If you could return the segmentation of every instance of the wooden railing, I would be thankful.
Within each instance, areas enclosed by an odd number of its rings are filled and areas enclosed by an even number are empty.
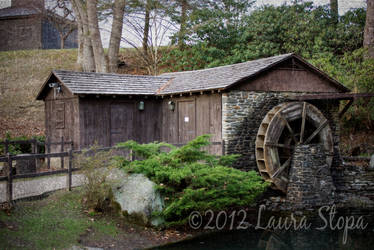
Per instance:
[[[12,155],[8,152],[6,156],[0,156],[0,162],[6,163],[6,176],[0,176],[0,181],[7,181],[7,185],[6,198],[7,202],[11,205],[13,201],[13,180],[17,179],[30,178],[54,175],[66,173],[67,175],[66,181],[67,183],[66,187],[70,192],[72,188],[72,173],[81,169],[73,167],[74,155],[79,154],[93,152],[89,150],[73,150],[71,146],[69,151],[65,152],[51,153],[47,153],[41,154],[37,153],[24,155]],[[44,172],[35,173],[17,174],[13,174],[13,161],[22,160],[32,160],[44,159],[48,158],[48,169],[50,169],[50,158],[61,158],[61,167],[62,169]],[[104,147],[95,149],[96,152],[101,151],[108,151],[113,149],[128,153],[130,162],[131,161],[135,160],[134,156],[131,150],[123,149],[116,147]],[[30,143],[32,141],[36,145],[45,145],[39,142],[35,142],[35,140],[28,140],[29,141],[8,141],[6,145],[18,143]],[[64,170],[64,158],[68,156],[68,168]],[[224,141],[220,142],[212,142],[211,145],[222,145],[222,148],[224,148]],[[175,146],[180,147],[187,144],[174,143],[170,143]],[[66,142],[62,139],[60,143],[62,145],[70,144],[72,142]],[[47,142],[47,145],[55,145],[59,143],[55,143]]]
[[[60,141],[56,142],[52,142],[48,137],[45,142],[38,141],[36,138],[28,140],[11,140],[5,139],[4,141],[0,141],[0,144],[4,145],[4,153],[3,157],[7,156],[9,152],[9,145],[17,145],[15,144],[21,145],[30,144],[31,146],[31,154],[38,154],[39,152],[39,146],[41,146],[45,148],[45,152],[51,152],[51,146],[54,145],[60,145],[60,151],[61,153],[65,152],[65,145],[70,145],[70,149],[74,146],[72,141],[66,141],[65,142],[64,137],[61,137]],[[50,169],[50,157],[47,156],[47,168]],[[64,166],[64,157],[60,157],[61,159],[61,166]]]

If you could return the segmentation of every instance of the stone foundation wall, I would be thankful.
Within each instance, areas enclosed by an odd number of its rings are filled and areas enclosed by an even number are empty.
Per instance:
[[[252,170],[257,170],[255,154],[255,143],[258,129],[264,117],[272,108],[280,103],[290,101],[289,97],[301,93],[278,92],[260,92],[235,90],[222,94],[222,137],[225,142],[225,154],[241,154],[240,158],[236,163],[234,167],[245,171]],[[333,133],[335,149],[334,165],[340,165],[339,144],[338,107],[338,102],[317,101],[319,102],[310,102],[321,110],[329,121]]]
[[[373,201],[374,201],[374,169],[371,169],[365,166],[349,165],[340,165],[342,166],[332,168],[332,174],[333,180],[337,190],[340,194],[344,194],[340,198],[340,202],[346,203],[350,197],[355,196],[365,197]],[[360,199],[362,200],[357,202],[364,202],[364,200]]]
[[[292,159],[291,167],[289,175],[289,182],[287,190],[287,200],[295,205],[308,206],[313,206],[330,204],[333,200],[335,195],[335,189],[331,175],[330,167],[327,165],[325,151],[321,145],[317,144],[315,145],[311,144],[309,145],[300,145],[296,146]]]

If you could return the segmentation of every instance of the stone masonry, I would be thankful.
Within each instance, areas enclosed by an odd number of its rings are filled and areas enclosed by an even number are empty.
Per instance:
[[[287,192],[287,200],[295,205],[316,207],[314,206],[329,204],[334,200],[335,193],[335,189],[331,175],[331,171],[326,162],[326,158],[325,151],[321,145],[317,144],[311,144],[307,145],[296,145],[292,160],[289,176],[289,182]]]
[[[239,169],[247,171],[250,170],[257,170],[257,165],[255,157],[255,143],[258,129],[264,117],[272,108],[280,103],[290,101],[290,97],[294,95],[299,95],[302,93],[280,92],[265,92],[243,91],[234,90],[227,93],[223,93],[222,98],[222,137],[225,142],[225,154],[240,154],[241,156],[234,166]],[[310,102],[318,108],[319,108],[328,120],[333,133],[335,153],[334,164],[339,165],[340,163],[339,146],[338,103],[323,101]]]

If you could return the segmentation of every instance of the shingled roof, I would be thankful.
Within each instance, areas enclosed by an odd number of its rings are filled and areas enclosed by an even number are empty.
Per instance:
[[[272,67],[273,66],[291,58],[295,58],[312,69],[320,74],[321,76],[326,78],[331,82],[339,89],[343,91],[350,91],[338,82],[308,63],[303,59],[292,53],[245,62],[231,65],[230,65],[200,70],[180,72],[162,74],[161,76],[172,77],[173,79],[169,85],[165,86],[161,89],[159,89],[158,94],[168,94],[209,90],[218,89],[226,89],[242,81],[258,74]]]
[[[171,80],[171,78],[167,77],[127,75],[123,74],[108,74],[89,72],[58,71],[57,71],[52,71],[51,75],[45,83],[38,94],[37,99],[40,100],[43,98],[44,91],[52,75],[56,77],[61,82],[74,94],[92,94],[125,95],[154,95],[157,91],[161,87]]]
[[[224,89],[242,79],[248,77],[265,69],[275,63],[277,63],[291,56],[293,54],[283,54],[285,55],[276,56],[242,63],[206,69],[191,71],[168,73],[162,74],[162,76],[173,77],[173,82],[163,89],[159,90],[158,94],[168,94],[184,92],[190,92],[215,89]]]
[[[329,81],[338,89],[344,92],[350,91],[341,84],[299,57],[294,54],[285,54],[277,56],[236,64],[218,67],[200,70],[170,73],[166,73],[159,76],[143,76],[116,74],[109,74],[89,73],[66,71],[53,71],[52,74],[60,81],[74,94],[107,94],[130,95],[164,95],[196,92],[220,89],[227,89],[243,81],[259,74],[288,59],[293,58],[302,63],[315,72]],[[48,81],[46,81],[38,95],[37,100],[43,99],[43,92]]]
[[[39,14],[41,13],[41,11],[35,8],[19,7],[7,7],[9,8],[0,9],[0,18],[17,17],[23,16],[27,16]]]

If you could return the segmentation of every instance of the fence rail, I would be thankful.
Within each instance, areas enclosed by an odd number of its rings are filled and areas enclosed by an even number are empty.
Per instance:
[[[66,152],[48,153],[40,154],[37,150],[33,150],[33,154],[11,155],[8,151],[6,156],[0,156],[0,162],[6,163],[6,176],[0,176],[0,181],[7,181],[6,199],[10,206],[13,202],[13,180],[17,179],[32,178],[36,177],[56,175],[61,174],[67,174],[66,183],[66,187],[70,192],[72,188],[72,173],[81,169],[73,167],[74,155],[78,154],[103,151],[116,150],[125,151],[125,149],[114,146],[115,147],[105,147],[99,148],[95,150],[73,150],[72,147]],[[48,159],[48,169],[50,169],[50,158],[61,158],[61,167],[62,169],[44,172],[37,173],[13,174],[13,161],[22,160],[27,160]],[[15,144],[20,142],[23,143],[28,143],[32,142],[37,145],[36,139],[34,140],[16,141],[0,142],[0,144],[6,143],[5,145]],[[63,137],[59,143],[53,143],[49,141],[44,145],[56,145],[60,144],[63,151],[64,145],[73,143],[69,142],[65,142]],[[128,150],[129,156],[131,161],[136,160],[131,150]],[[224,141],[220,142],[212,142],[211,145],[222,145],[222,148],[224,148]],[[177,147],[181,147],[187,144],[179,143],[169,143],[172,145]],[[68,156],[68,167],[64,169],[64,158]],[[50,152],[50,147],[48,150]]]

